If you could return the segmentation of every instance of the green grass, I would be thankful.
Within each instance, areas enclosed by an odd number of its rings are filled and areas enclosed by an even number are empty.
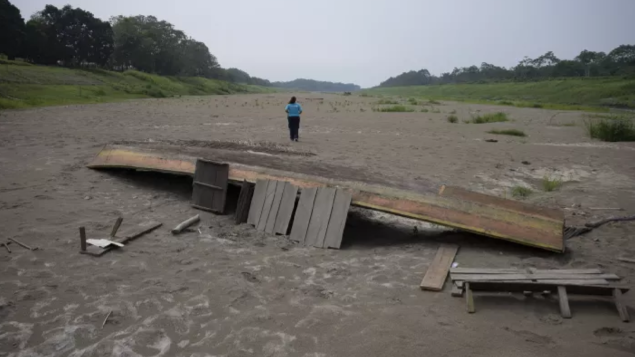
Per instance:
[[[424,113],[428,113],[429,111],[430,110],[426,108],[422,108],[420,111]]]
[[[113,102],[131,99],[155,97],[159,98],[190,95],[203,95],[272,92],[276,90],[263,87],[235,84],[227,82],[197,77],[165,77],[136,71],[116,72],[101,70],[87,70],[45,66],[8,64],[0,66],[0,109],[12,109],[45,106]]]
[[[505,122],[509,121],[509,120],[506,113],[500,112],[495,112],[497,113],[492,113],[488,114],[480,115],[474,117],[467,123],[479,124],[492,123],[501,122]]]
[[[515,186],[511,188],[511,193],[513,197],[518,198],[525,198],[532,194],[533,191],[531,189],[521,186]]]
[[[546,109],[569,110],[608,111],[608,107],[635,108],[635,78],[626,79],[615,77],[604,77],[602,78],[576,78],[558,79],[530,82],[508,82],[477,84],[455,84],[420,86],[373,88],[364,92],[375,95],[379,94],[395,96],[432,98],[440,100],[450,100],[489,104],[510,105],[521,107],[534,107],[538,105]]]
[[[440,105],[441,103],[435,100],[431,99],[429,101],[428,99],[428,104],[435,105]]]
[[[546,176],[542,179],[542,184],[543,190],[547,192],[551,192],[556,190],[562,186],[563,182],[562,180],[553,178],[550,178]]]
[[[621,116],[596,116],[584,121],[587,134],[590,138],[597,139],[608,142],[622,142],[635,141],[635,119]]]
[[[381,105],[395,105],[399,104],[399,102],[395,100],[387,99],[380,99],[380,100],[376,102],[376,104]]]
[[[447,117],[447,121],[450,123],[457,123],[458,121],[458,117],[455,115],[450,115]]]
[[[412,112],[416,111],[413,108],[407,107],[403,105],[392,105],[394,106],[386,107],[378,107],[373,109],[374,111],[379,112]]]
[[[409,104],[414,105],[418,105],[418,101],[414,98],[409,98],[408,101]]]
[[[498,135],[508,135],[512,136],[525,137],[526,135],[523,131],[515,129],[506,129],[504,130],[491,130],[486,133],[488,133]]]

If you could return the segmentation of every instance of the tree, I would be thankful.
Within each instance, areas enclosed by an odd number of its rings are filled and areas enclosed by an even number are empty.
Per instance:
[[[220,67],[216,59],[209,51],[208,47],[203,43],[190,38],[182,43],[183,66],[180,75],[191,76],[210,77],[214,75],[214,70]]]
[[[6,54],[9,59],[15,59],[15,57],[21,54],[23,42],[25,37],[25,23],[18,8],[16,7],[7,0],[0,0],[0,53]]]
[[[78,8],[74,9],[70,6],[65,6],[61,9],[48,4],[42,11],[35,14],[27,24],[27,49],[25,54],[27,58],[37,63],[47,64],[60,63],[67,65],[80,65],[90,63],[105,65],[113,51],[113,36],[110,24],[94,17],[91,13]]]

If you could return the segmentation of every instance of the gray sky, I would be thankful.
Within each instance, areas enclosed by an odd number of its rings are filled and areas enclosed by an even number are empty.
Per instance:
[[[608,51],[621,44],[635,44],[635,0],[314,0],[76,0],[9,0],[20,9],[25,20],[48,4],[60,7],[67,4],[87,10],[103,20],[116,15],[151,15],[170,22],[190,36],[205,43],[224,68],[237,67],[255,76],[275,81],[285,81],[301,78],[355,83],[365,87],[378,85],[381,81],[406,71],[427,68],[433,74],[450,71],[454,68],[486,62],[507,67],[515,65],[525,56],[536,57],[552,49],[559,58],[573,58],[582,50]]]

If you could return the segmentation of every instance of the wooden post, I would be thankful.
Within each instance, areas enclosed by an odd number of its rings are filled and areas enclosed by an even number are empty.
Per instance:
[[[475,311],[474,303],[473,299],[473,295],[472,291],[468,282],[464,282],[464,289],[468,313],[474,313]]]
[[[81,251],[86,251],[87,247],[86,246],[86,236],[85,227],[81,226],[83,227],[79,227],[80,239],[80,245]]]
[[[622,293],[620,289],[616,287],[613,291],[613,296],[615,305],[617,309],[621,319],[624,322],[629,322],[630,320],[630,316],[626,306],[623,305],[621,301],[622,297]]]
[[[119,217],[115,223],[112,229],[110,236],[111,238],[115,237],[116,234],[118,230],[122,223],[123,219],[122,217]]]

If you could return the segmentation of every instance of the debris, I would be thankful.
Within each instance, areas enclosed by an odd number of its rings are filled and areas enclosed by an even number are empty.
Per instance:
[[[11,253],[11,251],[7,243],[2,243],[8,252],[9,253]]]
[[[447,277],[448,273],[458,250],[458,245],[442,244],[438,249],[434,259],[430,266],[429,266],[419,288],[423,290],[439,291],[443,290],[443,286]]]
[[[93,245],[87,246],[86,232],[84,227],[79,227],[81,248],[80,253],[95,256],[100,256],[118,246],[122,246],[135,239],[156,229],[162,225],[161,223],[153,221],[140,221],[139,223],[126,226],[124,224],[124,229],[118,233],[118,237],[107,237],[110,239],[101,239],[89,240],[92,241],[97,241],[98,243],[103,240],[111,242],[111,243],[104,247]],[[118,219],[115,225],[117,225]]]
[[[8,240],[17,244],[21,246],[26,249],[33,251],[40,249],[37,247],[33,247],[33,248],[13,238],[8,238]]]
[[[498,140],[492,139],[486,139],[485,142],[496,143],[498,142]]]
[[[635,220],[635,215],[631,216],[617,217],[610,217],[599,221],[591,222],[585,224],[586,227],[595,229],[607,223],[612,222],[631,221]]]
[[[190,226],[200,221],[200,216],[196,215],[184,221],[178,225],[173,229],[172,229],[171,233],[175,235],[181,232]]]
[[[615,210],[622,211],[625,209],[621,208],[608,208],[596,207],[592,207],[588,209],[593,210]]]
[[[89,200],[93,197],[89,196],[86,196],[85,195],[84,200]]]
[[[108,239],[87,239],[86,242],[95,246],[102,248],[105,248],[114,245],[118,247],[124,247],[124,244],[119,243]]]
[[[123,217],[118,217],[111,231],[110,237],[115,237],[117,232],[119,229],[123,221]]]
[[[530,165],[531,163],[528,161],[521,161],[522,164],[526,165]]]
[[[634,263],[635,263],[635,259],[622,257],[619,257],[618,260],[623,262]]]
[[[104,320],[102,324],[102,327],[101,328],[103,329],[108,320],[111,315],[113,311],[111,310],[107,315]]]

